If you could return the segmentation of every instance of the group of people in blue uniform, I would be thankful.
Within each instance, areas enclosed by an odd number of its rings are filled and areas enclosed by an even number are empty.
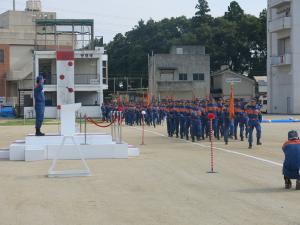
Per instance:
[[[214,137],[219,140],[223,138],[226,146],[231,138],[232,139],[244,141],[248,137],[249,149],[253,148],[253,139],[254,128],[256,131],[256,144],[261,146],[261,124],[262,116],[260,111],[261,107],[254,98],[250,101],[245,101],[241,99],[235,99],[234,106],[234,116],[232,116],[229,99],[227,100],[220,99],[216,100],[212,99],[205,99],[203,100],[167,100],[157,103],[153,103],[149,105],[145,104],[123,104],[121,108],[115,104],[103,104],[101,108],[104,120],[111,121],[110,113],[118,107],[123,113],[126,124],[131,126],[144,124],[151,126],[161,125],[165,120],[167,124],[167,132],[169,137],[174,137],[188,140],[190,139],[194,142],[210,138],[211,126],[213,131]],[[215,118],[210,121],[208,114],[213,114]],[[143,116],[142,111],[145,112]]]

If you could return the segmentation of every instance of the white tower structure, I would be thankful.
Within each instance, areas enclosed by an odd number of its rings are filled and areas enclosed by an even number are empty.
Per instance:
[[[299,99],[300,93],[300,46],[299,42],[300,38],[300,0],[268,0],[268,62],[267,66],[268,74],[268,113],[293,114],[300,114],[300,103]]]

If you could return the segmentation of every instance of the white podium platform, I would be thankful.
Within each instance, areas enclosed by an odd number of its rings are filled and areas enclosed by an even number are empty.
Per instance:
[[[129,157],[135,157],[139,155],[139,149],[126,143],[118,144],[112,141],[112,137],[110,134],[100,133],[95,133],[91,134],[87,134],[86,139],[87,144],[85,145],[85,134],[75,134],[74,139],[77,145],[80,145],[80,148],[85,159],[126,159]],[[48,134],[42,137],[38,137],[31,135],[26,136],[25,141],[19,141],[14,143],[10,146],[9,153],[9,159],[13,161],[29,161],[27,162],[46,160],[50,160],[54,159],[56,153],[63,139],[63,136],[56,134]],[[74,147],[74,145],[71,141],[67,140],[59,159],[70,160],[75,160],[80,159],[80,156]]]

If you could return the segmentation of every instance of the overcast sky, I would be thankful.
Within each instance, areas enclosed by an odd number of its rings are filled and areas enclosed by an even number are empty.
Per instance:
[[[56,11],[59,18],[78,18],[95,19],[95,25],[96,35],[104,36],[105,43],[112,40],[116,33],[124,33],[132,29],[140,19],[147,20],[150,18],[157,20],[168,17],[166,18],[181,16],[192,17],[195,12],[195,6],[198,0],[104,0],[42,0],[43,11]],[[257,15],[265,8],[267,7],[267,0],[237,0],[246,13]],[[208,0],[211,11],[211,13],[214,17],[223,15],[227,8],[231,0]],[[0,11],[2,12],[12,8],[12,4],[13,0],[0,0]],[[17,10],[24,10],[26,0],[16,0],[16,4]]]

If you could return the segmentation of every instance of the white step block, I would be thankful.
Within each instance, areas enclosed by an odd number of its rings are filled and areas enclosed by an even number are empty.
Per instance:
[[[130,145],[128,147],[128,156],[132,157],[136,157],[140,155],[140,152],[138,148],[134,146]]]
[[[79,146],[83,155],[85,159],[121,159],[128,158],[128,149],[127,144],[122,144],[118,145],[114,144],[109,144],[111,145],[81,145]],[[76,150],[74,145],[65,145],[62,150],[60,154],[59,159],[63,159],[76,160],[81,158]],[[60,146],[50,145],[52,146],[48,146],[47,151],[47,158],[50,160],[54,159],[55,155],[58,150]]]
[[[26,146],[25,149],[25,161],[31,162],[34,161],[38,161],[45,160],[47,159],[47,155],[46,150],[44,146]]]
[[[9,159],[9,150],[7,149],[0,149],[0,159]]]
[[[47,134],[46,136],[38,137],[37,137],[33,135],[28,135],[26,138],[26,145],[45,145],[43,146],[52,145],[60,145],[64,137],[56,134]],[[112,139],[111,135],[105,134],[87,134],[86,140],[87,144],[91,145],[104,144],[112,144]],[[83,134],[79,134],[75,136],[74,137],[74,138],[77,144],[85,144],[85,137]],[[71,144],[72,142],[71,140],[67,140],[65,144]]]
[[[10,146],[9,155],[9,159],[13,161],[24,161],[25,159],[25,144],[21,144],[15,143],[11,145]]]

